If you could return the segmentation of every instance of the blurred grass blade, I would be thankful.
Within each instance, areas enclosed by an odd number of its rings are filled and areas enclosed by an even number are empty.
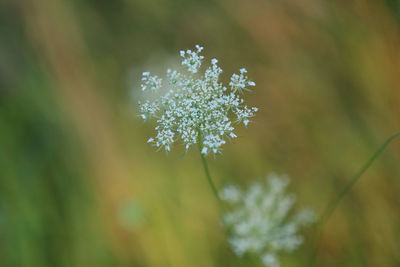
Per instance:
[[[362,167],[353,177],[347,185],[343,189],[339,194],[337,198],[330,202],[322,214],[319,222],[316,226],[315,234],[313,239],[314,241],[315,248],[310,262],[310,266],[314,266],[318,249],[317,245],[322,227],[327,220],[328,220],[340,203],[341,201],[351,189],[357,182],[364,173],[380,155],[386,148],[396,137],[400,136],[400,131],[390,136],[378,149],[368,160]]]

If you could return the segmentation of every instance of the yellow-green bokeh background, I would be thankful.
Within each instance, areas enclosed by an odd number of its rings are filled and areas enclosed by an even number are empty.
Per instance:
[[[243,66],[257,85],[246,97],[247,103],[261,108],[247,130],[240,128],[236,142],[225,145],[223,155],[209,158],[210,169],[218,188],[230,181],[245,185],[271,171],[289,174],[292,178],[291,190],[297,194],[299,205],[312,207],[319,213],[388,136],[400,129],[400,5],[398,0],[297,1],[289,0],[203,0],[2,0],[0,4],[0,266],[52,267],[125,266],[260,266],[255,257],[238,258],[230,251],[220,224],[220,213],[203,174],[197,150],[191,150],[183,159],[178,159],[183,150],[178,144],[168,156],[147,145],[146,141],[153,133],[153,123],[143,123],[137,115],[140,73],[148,70],[156,72],[165,69],[176,60],[180,49],[192,48],[197,43],[204,46],[206,59],[217,57],[224,71],[224,79]],[[400,141],[394,141],[345,198],[323,229],[318,248],[317,266],[400,266]],[[305,231],[305,244],[295,253],[282,256],[282,266],[306,266],[314,250],[310,240],[313,231]]]

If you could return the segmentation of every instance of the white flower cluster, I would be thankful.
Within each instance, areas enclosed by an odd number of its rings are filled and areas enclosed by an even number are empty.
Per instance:
[[[239,74],[232,74],[229,91],[218,79],[223,70],[217,65],[218,59],[211,59],[211,65],[205,71],[204,75],[197,75],[204,57],[198,54],[204,49],[196,44],[196,51],[187,50],[179,52],[182,58],[182,65],[189,71],[188,76],[175,70],[168,69],[166,76],[168,83],[163,85],[162,80],[156,76],[151,76],[149,72],[144,72],[141,87],[143,91],[155,91],[162,92],[161,96],[152,101],[148,100],[140,104],[140,115],[145,121],[149,118],[155,118],[158,124],[155,128],[157,132],[156,136],[147,140],[159,148],[164,148],[168,152],[175,141],[181,139],[186,146],[186,150],[195,145],[200,145],[201,153],[205,155],[211,152],[215,154],[221,152],[221,146],[226,143],[225,139],[236,138],[233,125],[240,122],[247,126],[251,118],[258,109],[254,107],[250,108],[246,106],[239,93],[250,90],[246,87],[255,86],[254,82],[248,80],[246,75],[247,71],[242,67]]]
[[[271,267],[279,267],[278,251],[283,251],[290,252],[299,247],[303,240],[302,236],[298,234],[300,227],[305,226],[311,223],[315,220],[314,212],[308,209],[304,209],[296,212],[291,212],[295,199],[293,195],[286,194],[286,189],[289,183],[289,178],[286,176],[279,176],[274,173],[272,173],[267,176],[266,185],[256,181],[245,191],[240,190],[237,186],[233,185],[226,186],[220,193],[221,199],[232,205],[232,210],[224,215],[223,220],[223,225],[232,231],[229,242],[235,254],[241,256],[247,253],[251,253],[259,255],[264,265]]]

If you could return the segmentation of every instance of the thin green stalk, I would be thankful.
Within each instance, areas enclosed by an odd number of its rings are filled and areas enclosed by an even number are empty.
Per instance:
[[[201,153],[203,144],[202,137],[200,130],[199,129],[198,138],[198,147],[200,154],[202,165],[205,172],[206,178],[213,192],[213,193],[221,207],[222,203],[215,185],[212,180],[209,170],[207,161],[204,154]]]
[[[330,203],[325,210],[321,218],[322,223],[324,223],[332,214],[342,199],[350,190],[359,179],[362,175],[371,165],[380,154],[382,153],[392,140],[399,136],[400,136],[400,132],[396,132],[385,141],[371,157],[365,164],[353,177],[350,181],[344,188],[335,200]]]
[[[323,213],[322,212],[321,218],[316,226],[316,230],[314,238],[315,248],[311,263],[312,267],[314,265],[316,256],[317,248],[317,244],[323,224],[328,220],[340,203],[345,196],[351,189],[365,172],[386,148],[392,140],[399,136],[400,136],[400,132],[396,132],[386,140],[361,168],[352,178],[349,183],[345,186],[338,196],[338,197],[329,203]]]
[[[219,197],[218,192],[212,180],[209,170],[206,158],[205,157],[200,150],[200,154],[202,163],[206,176],[208,182],[212,190],[214,195],[218,201],[219,202],[221,201]]]

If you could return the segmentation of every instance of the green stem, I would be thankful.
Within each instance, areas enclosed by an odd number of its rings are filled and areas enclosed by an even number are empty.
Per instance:
[[[206,176],[208,182],[212,190],[214,195],[218,201],[218,202],[222,202],[221,201],[219,197],[218,192],[211,178],[211,177],[208,166],[207,161],[204,155],[203,155],[200,150],[200,154],[202,163]]]
[[[215,185],[212,180],[209,170],[208,166],[207,161],[204,154],[201,153],[203,144],[202,137],[200,130],[199,129],[198,138],[198,147],[200,154],[202,165],[205,172],[206,178],[212,190],[214,195],[218,202],[221,207],[222,207],[222,202],[218,194],[218,190],[217,190]]]
[[[362,167],[353,177],[350,181],[343,189],[336,199],[329,204],[321,217],[321,222],[324,223],[332,214],[342,199],[350,190],[359,179],[362,175],[371,165],[376,159],[382,153],[392,140],[399,136],[400,136],[400,132],[396,132],[386,140]]]
[[[329,203],[324,211],[321,216],[321,218],[316,226],[316,233],[314,237],[315,249],[313,256],[312,263],[311,265],[313,266],[315,262],[318,241],[323,224],[328,220],[340,203],[344,197],[351,189],[365,172],[386,148],[392,140],[399,136],[400,136],[400,132],[396,132],[387,139],[369,159],[362,167],[352,178],[348,184],[343,188],[338,197]]]

